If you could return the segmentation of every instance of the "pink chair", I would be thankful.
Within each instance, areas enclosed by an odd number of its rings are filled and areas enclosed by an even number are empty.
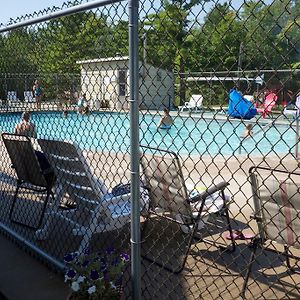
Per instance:
[[[268,114],[272,114],[272,109],[274,105],[275,105],[278,98],[278,97],[275,93],[271,92],[265,97],[264,106],[263,108],[257,108],[257,112],[262,114],[262,117],[265,118]]]

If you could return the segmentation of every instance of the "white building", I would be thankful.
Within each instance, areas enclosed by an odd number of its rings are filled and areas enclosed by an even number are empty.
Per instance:
[[[81,65],[81,85],[82,93],[86,93],[86,98],[92,107],[96,109],[103,107],[122,109],[129,109],[129,99],[129,56],[118,56],[120,57],[94,59],[90,60],[80,61],[76,63]],[[172,105],[174,98],[174,77],[172,72],[157,68],[148,64],[143,65],[140,61],[139,97],[141,109],[161,109]]]

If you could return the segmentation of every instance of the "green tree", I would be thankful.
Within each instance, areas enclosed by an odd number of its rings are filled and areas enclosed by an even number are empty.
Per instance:
[[[148,53],[149,53],[148,59],[154,66],[161,67],[168,69],[173,69],[177,77],[179,84],[179,96],[181,104],[185,102],[186,92],[185,74],[186,70],[186,62],[189,48],[191,44],[188,37],[190,28],[189,12],[194,6],[205,1],[197,0],[187,1],[177,0],[169,1],[165,0],[163,3],[163,9],[155,14],[148,15],[144,21],[143,24],[151,26],[147,33],[149,49]]]

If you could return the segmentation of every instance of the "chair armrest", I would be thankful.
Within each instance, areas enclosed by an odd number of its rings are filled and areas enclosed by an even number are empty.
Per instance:
[[[101,204],[105,205],[109,204],[108,205],[116,204],[124,202],[129,201],[131,197],[131,195],[130,193],[117,196],[115,196],[111,193],[107,193],[109,194],[106,194],[103,200],[102,202],[101,200]]]
[[[250,216],[250,219],[252,220],[261,221],[259,222],[263,221],[263,218],[262,217],[257,215],[254,213],[253,212]]]
[[[221,182],[207,189],[203,192],[194,197],[190,198],[189,201],[191,203],[197,202],[207,198],[209,196],[217,192],[218,191],[222,191],[230,184],[227,182]]]

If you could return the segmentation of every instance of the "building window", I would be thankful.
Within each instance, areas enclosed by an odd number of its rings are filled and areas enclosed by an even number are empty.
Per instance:
[[[121,69],[120,71],[119,69],[118,75],[119,91],[119,96],[124,96],[126,95],[127,75],[126,77],[127,73],[127,69]]]
[[[161,72],[159,69],[157,72],[157,81],[161,81],[162,80],[161,75],[162,77]]]

